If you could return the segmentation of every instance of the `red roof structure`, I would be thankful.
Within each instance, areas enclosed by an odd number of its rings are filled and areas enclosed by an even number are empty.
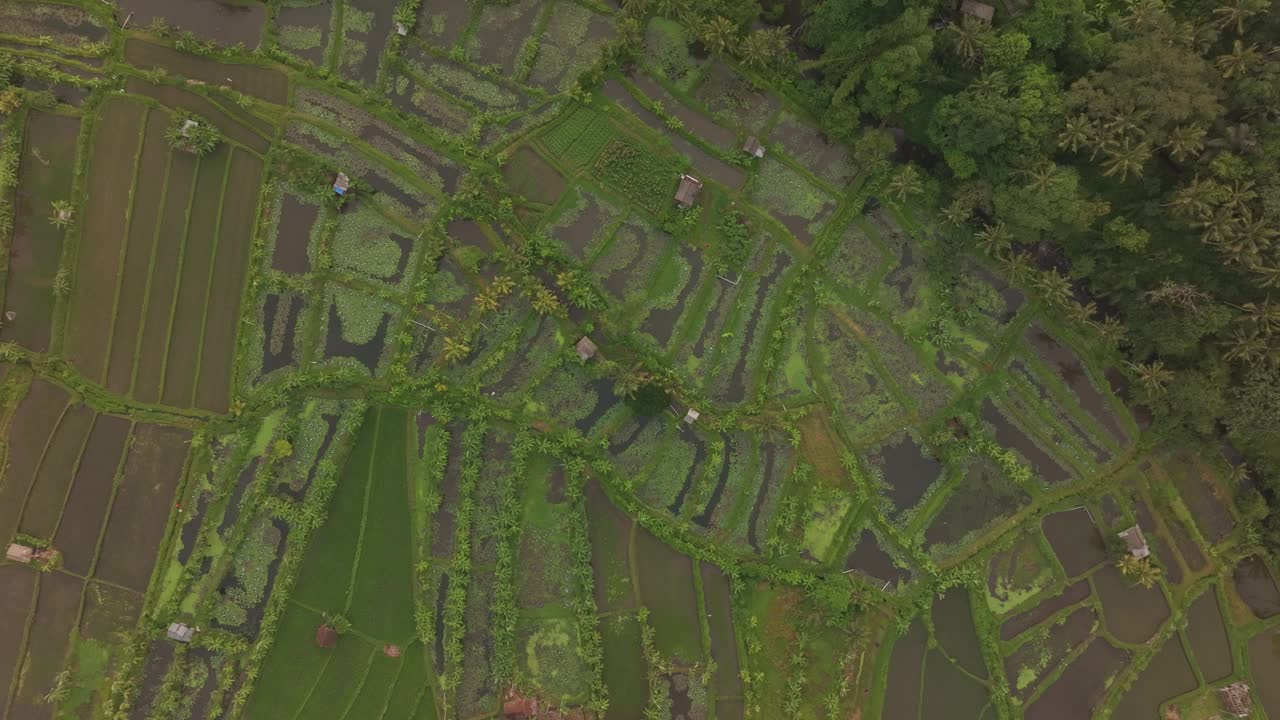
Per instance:
[[[510,720],[525,720],[536,717],[538,710],[538,705],[536,699],[530,698],[524,698],[517,695],[505,701],[503,707],[503,715]]]
[[[315,640],[317,647],[324,649],[330,649],[336,646],[338,638],[338,634],[335,629],[327,625],[322,625],[316,630]]]

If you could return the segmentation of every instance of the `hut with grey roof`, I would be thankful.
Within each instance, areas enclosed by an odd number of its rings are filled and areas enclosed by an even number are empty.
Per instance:
[[[746,141],[742,149],[745,153],[756,158],[762,158],[765,154],[765,148],[756,136],[751,136]]]
[[[681,178],[675,196],[675,203],[682,208],[689,208],[696,204],[698,196],[702,188],[702,182],[696,178],[685,173]]]
[[[1141,529],[1137,524],[1118,533],[1118,537],[1122,539],[1126,544],[1129,554],[1136,558],[1141,559],[1148,557],[1150,554],[1149,546]]]
[[[183,643],[190,643],[194,637],[195,629],[183,623],[175,622],[170,625],[167,630],[167,637],[172,640]]]
[[[995,9],[993,6],[976,0],[963,0],[960,7],[961,13],[975,18],[989,24],[993,21]]]
[[[598,349],[597,345],[589,338],[585,336],[578,341],[576,347],[576,351],[580,359],[584,362],[594,357]]]

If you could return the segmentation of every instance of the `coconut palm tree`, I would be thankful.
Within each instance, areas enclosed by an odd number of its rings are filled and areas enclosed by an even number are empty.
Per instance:
[[[496,275],[490,283],[489,289],[498,297],[502,297],[510,293],[514,288],[514,283],[511,278],[505,275]]]
[[[1237,35],[1243,35],[1245,22],[1254,15],[1270,6],[1269,0],[1229,0],[1223,5],[1214,9],[1213,14],[1218,18],[1213,22],[1216,26],[1224,29],[1234,26]]]
[[[739,54],[745,64],[752,67],[762,67],[768,64],[775,58],[772,41],[760,29],[747,35],[740,45]]]
[[[1139,558],[1127,553],[1117,562],[1117,566],[1125,577],[1146,588],[1154,587],[1162,576],[1162,569],[1152,564],[1148,558]]]
[[[1124,182],[1130,174],[1140,177],[1143,172],[1143,167],[1152,154],[1148,143],[1140,141],[1135,142],[1132,138],[1126,135],[1121,140],[1108,143],[1103,147],[1103,151],[1106,156],[1103,175],[1107,177],[1118,175],[1120,180]]]
[[[1172,159],[1179,162],[1197,157],[1204,148],[1204,140],[1207,130],[1202,126],[1198,125],[1176,126],[1170,133],[1169,139],[1165,146],[1169,150],[1169,154]]]
[[[445,337],[444,341],[445,345],[443,355],[447,362],[456,362],[466,357],[470,353],[471,349],[469,345],[462,339],[455,339],[451,337]]]
[[[910,196],[917,195],[923,191],[923,180],[915,165],[907,164],[898,171],[889,182],[888,186],[889,192],[900,201],[904,201]]]
[[[952,42],[952,46],[957,54],[966,65],[971,65],[977,61],[983,38],[989,30],[988,25],[971,16],[965,16],[960,23],[952,23],[947,28],[947,32]]]
[[[963,226],[969,219],[972,215],[973,211],[971,205],[962,198],[957,198],[950,203],[942,212],[944,222],[950,225],[957,227]]]
[[[1214,194],[1220,188],[1219,184],[1211,180],[1203,180],[1197,175],[1189,184],[1173,192],[1173,199],[1167,204],[1176,214],[1185,219],[1201,219],[1212,214],[1215,205]]]
[[[1198,224],[1202,229],[1202,241],[1207,244],[1214,245],[1221,245],[1227,242],[1232,235],[1238,230],[1241,221],[1239,217],[1226,208],[1218,208],[1212,212],[1202,216]]]
[[[73,208],[72,203],[68,200],[56,200],[52,202],[53,214],[49,219],[52,224],[60,228],[64,228],[69,225],[73,217]]]
[[[1150,395],[1157,396],[1164,393],[1168,385],[1173,379],[1174,375],[1173,371],[1165,367],[1161,360],[1156,360],[1149,363],[1127,363],[1131,370],[1137,374],[1140,383]]]
[[[1006,225],[1002,221],[994,224],[986,225],[974,235],[984,251],[993,256],[999,255],[1011,245],[1012,239]]]
[[[1231,260],[1249,265],[1256,264],[1260,258],[1270,250],[1275,239],[1280,233],[1263,217],[1253,218],[1250,213],[1246,212],[1235,230],[1229,233],[1220,246]]]
[[[1233,44],[1231,52],[1220,55],[1215,59],[1215,63],[1223,77],[1227,79],[1243,76],[1262,59],[1256,43],[1245,47],[1240,39],[1235,39]]]
[[[1091,321],[1092,317],[1097,314],[1098,308],[1096,303],[1092,301],[1084,304],[1072,301],[1068,306],[1067,311],[1069,317],[1076,322],[1083,324]]]
[[[708,49],[717,54],[724,54],[727,50],[735,45],[738,39],[738,27],[730,20],[722,16],[715,16],[702,25],[701,39]]]
[[[1268,299],[1260,303],[1248,302],[1239,307],[1243,314],[1237,318],[1237,322],[1247,325],[1269,336],[1280,331],[1280,304],[1273,306]]]
[[[638,365],[632,365],[621,372],[615,380],[614,390],[617,395],[624,398],[633,398],[642,387],[650,382],[651,376]]]
[[[1260,278],[1256,281],[1260,286],[1265,288],[1280,287],[1280,265],[1272,265],[1256,264],[1249,267],[1252,272]]]
[[[1095,324],[1094,327],[1100,339],[1113,346],[1118,345],[1123,339],[1126,331],[1124,325],[1118,318],[1111,316],[1107,316],[1100,322]]]
[[[1071,295],[1071,286],[1069,278],[1054,268],[1046,272],[1039,274],[1035,281],[1037,287],[1052,304],[1060,306],[1066,305]]]
[[[1021,171],[1027,179],[1027,188],[1037,193],[1041,194],[1052,187],[1059,177],[1058,166],[1051,161],[1040,164],[1032,170]]]
[[[1080,114],[1068,119],[1064,128],[1058,137],[1058,147],[1074,153],[1078,152],[1080,148],[1090,146],[1095,142],[1097,133],[1096,123],[1086,115]]]
[[[1222,357],[1229,361],[1240,361],[1251,366],[1255,365],[1267,359],[1270,353],[1270,346],[1265,336],[1256,330],[1245,330],[1237,329],[1232,331],[1231,337],[1225,343],[1227,350]]]
[[[534,296],[532,303],[533,309],[540,314],[545,315],[549,315],[557,313],[560,309],[560,303],[558,298],[551,291],[544,287],[539,287]]]

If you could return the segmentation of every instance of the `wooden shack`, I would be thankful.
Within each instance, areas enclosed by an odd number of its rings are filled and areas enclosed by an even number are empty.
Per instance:
[[[11,543],[6,550],[6,560],[26,564],[30,564],[34,558],[34,549],[28,546],[17,543]]]
[[[345,173],[339,172],[336,177],[332,187],[336,195],[341,197],[346,195],[350,187],[350,179]]]
[[[700,416],[700,412],[693,408],[689,408],[683,419],[684,423],[691,425],[695,423]]]
[[[580,359],[584,362],[594,357],[598,349],[597,345],[591,340],[585,336],[578,341],[576,347],[576,351]]]
[[[995,9],[993,6],[976,0],[963,0],[960,7],[961,14],[971,16],[988,24],[993,21]]]
[[[695,205],[699,194],[702,188],[702,182],[694,177],[686,174],[681,176],[680,182],[675,195],[675,203],[682,208],[689,208]]]
[[[1248,685],[1240,680],[1218,690],[1219,694],[1228,713],[1241,718],[1250,716],[1252,703]]]
[[[762,158],[765,154],[765,149],[761,142],[755,136],[751,136],[746,141],[742,149],[745,153],[756,158]]]
[[[183,643],[190,643],[194,637],[195,629],[183,623],[174,622],[168,628],[166,634],[169,639]]]
[[[536,699],[532,698],[526,698],[513,694],[503,703],[503,715],[510,720],[527,720],[536,717],[538,712],[538,705]]]
[[[315,642],[318,647],[324,649],[330,649],[336,646],[338,638],[338,632],[332,627],[326,624],[318,627],[315,636]]]
[[[1150,554],[1149,546],[1141,529],[1137,524],[1118,533],[1118,537],[1124,541],[1129,554],[1138,559],[1147,558]]]

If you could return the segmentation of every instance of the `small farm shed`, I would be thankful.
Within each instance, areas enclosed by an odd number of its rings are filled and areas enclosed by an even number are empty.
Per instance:
[[[180,129],[180,134],[181,136],[189,139],[191,136],[191,132],[199,126],[198,122],[192,119],[186,119]]]
[[[349,189],[350,185],[350,178],[344,173],[339,172],[333,184],[333,191],[339,196],[345,196]]]
[[[27,564],[31,563],[34,558],[34,552],[33,548],[17,543],[11,543],[6,550],[6,560],[21,563]]]
[[[318,648],[329,649],[336,646],[338,638],[338,634],[335,629],[327,625],[322,625],[317,628],[315,638],[315,642]]]
[[[700,416],[700,412],[693,408],[689,408],[686,414],[682,420],[687,424],[692,425]]]
[[[681,176],[680,182],[675,195],[675,201],[678,206],[685,208],[689,208],[696,204],[698,196],[702,188],[702,182],[696,178],[686,174]]]
[[[408,36],[408,28],[404,23],[396,21],[395,25],[395,29],[397,34],[401,36]]]
[[[992,23],[995,10],[994,6],[975,0],[962,0],[960,9],[963,14],[974,17],[986,23]]]
[[[383,650],[384,656],[391,658],[399,658],[402,654],[402,650],[398,645],[390,644],[385,644]]]
[[[1150,554],[1149,546],[1141,529],[1137,524],[1118,533],[1118,537],[1122,539],[1126,544],[1128,552],[1134,557],[1140,559],[1147,558]]]
[[[580,359],[584,362],[595,356],[598,349],[597,345],[587,337],[583,336],[578,342],[576,346],[576,351]]]
[[[524,698],[517,695],[505,700],[503,707],[503,715],[510,720],[522,720],[536,717],[538,712],[538,705],[536,699],[530,698]]]
[[[1247,717],[1251,712],[1251,698],[1248,685],[1240,680],[1230,685],[1219,689],[1220,696],[1228,712],[1237,717]]]
[[[762,158],[765,154],[765,149],[757,137],[751,136],[746,141],[742,149],[747,154],[757,158]]]
[[[183,623],[174,622],[167,629],[167,637],[178,642],[186,643],[190,643],[194,636],[195,629]]]

